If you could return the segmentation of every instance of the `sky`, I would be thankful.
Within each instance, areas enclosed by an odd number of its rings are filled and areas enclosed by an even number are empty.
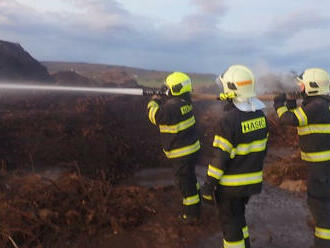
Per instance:
[[[270,72],[286,72],[294,70],[299,72],[309,67],[320,67],[330,70],[330,57],[327,53],[330,49],[330,0],[291,0],[180,0],[29,0],[0,0],[0,39],[20,43],[32,56],[41,61],[69,61],[131,66],[148,69],[176,71],[214,73],[219,74],[232,64],[243,64],[251,68],[258,75]]]

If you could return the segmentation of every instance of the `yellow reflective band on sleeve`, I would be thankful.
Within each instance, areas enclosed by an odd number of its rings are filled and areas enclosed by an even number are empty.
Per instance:
[[[315,236],[321,239],[326,240],[330,240],[330,229],[326,229],[317,227],[315,227]]]
[[[248,227],[246,226],[242,228],[243,235],[244,239],[250,238],[249,237]]]
[[[163,150],[167,157],[168,158],[176,158],[181,157],[192,154],[193,153],[197,152],[200,148],[200,143],[198,139],[194,144],[184,147],[178,149],[170,150],[172,151],[167,151]]]
[[[312,162],[320,162],[329,161],[330,159],[330,150],[329,150],[327,151],[326,151],[310,153],[301,152],[301,159],[305,161]]]
[[[149,102],[147,107],[148,109],[152,107],[159,107],[158,103],[155,101],[153,100]]]
[[[220,180],[221,176],[224,174],[223,170],[219,169],[215,167],[210,164],[209,163],[207,175],[212,177],[216,179],[216,180]]]
[[[283,106],[277,109],[277,114],[280,119],[281,117],[284,113],[288,111],[288,108],[285,106]]]
[[[245,244],[244,239],[239,241],[233,242],[226,241],[224,238],[223,242],[224,240],[224,248],[245,248]]]
[[[312,124],[307,126],[299,127],[297,128],[298,132],[298,135],[302,136],[303,135],[315,134],[319,133],[324,134],[330,134],[330,124]]]
[[[198,204],[200,201],[199,195],[198,194],[188,197],[184,198],[183,201],[183,205],[189,206],[190,205]]]
[[[237,155],[247,155],[254,152],[259,152],[264,151],[266,150],[268,138],[268,134],[267,133],[267,138],[261,140],[257,140],[250,143],[239,144],[235,149],[234,147],[231,153],[231,158],[233,158]]]
[[[306,126],[308,123],[308,119],[305,113],[301,107],[294,109],[293,112],[297,118],[299,122],[299,126]]]
[[[151,122],[152,123],[155,125],[156,125],[156,122],[155,117],[157,112],[159,108],[160,107],[153,107],[149,109],[149,119]]]
[[[230,153],[232,152],[233,146],[228,140],[220,136],[216,135],[215,135],[214,139],[213,146],[219,148],[224,151]]]
[[[241,186],[255,184],[261,183],[263,179],[263,172],[261,171],[259,172],[249,173],[230,175],[223,175],[219,182],[220,185],[227,186]]]
[[[174,125],[159,125],[160,132],[163,133],[177,133],[186,129],[194,125],[195,123],[195,118],[193,115],[192,117],[184,121],[178,123]]]

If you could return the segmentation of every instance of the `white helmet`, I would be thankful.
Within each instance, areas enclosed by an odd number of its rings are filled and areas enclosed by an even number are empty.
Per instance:
[[[218,79],[220,80],[223,86],[224,92],[226,94],[231,94],[235,93],[235,96],[241,98],[248,98],[256,96],[255,89],[255,81],[253,73],[246,67],[242,65],[232,65],[221,75],[220,75]]]
[[[297,77],[298,81],[304,85],[306,95],[310,96],[321,95],[325,95],[329,94],[330,90],[329,91],[330,81],[329,74],[324,70],[320,68],[309,68],[304,71],[301,75]]]

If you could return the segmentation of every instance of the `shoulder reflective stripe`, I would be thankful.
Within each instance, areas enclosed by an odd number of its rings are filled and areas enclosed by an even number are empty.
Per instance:
[[[320,162],[329,161],[330,159],[330,150],[329,150],[327,151],[326,151],[310,153],[301,152],[301,159],[306,161],[313,162]]]
[[[264,151],[266,148],[268,139],[268,135],[267,138],[261,140],[257,140],[250,143],[240,144],[235,148],[233,149],[231,154],[231,158],[233,158],[237,155],[245,155],[249,154],[253,152],[257,152]]]
[[[321,239],[328,240],[330,240],[330,229],[326,229],[317,227],[315,227],[315,236]]]
[[[173,150],[169,151],[167,151],[163,150],[167,157],[168,158],[176,158],[185,156],[193,153],[199,150],[200,148],[200,144],[199,140],[193,144],[188,146]]]
[[[159,125],[160,132],[163,133],[177,133],[186,129],[190,127],[195,124],[195,118],[193,115],[192,117],[184,121],[177,123],[179,124],[171,125]]]
[[[302,108],[300,107],[293,110],[293,111],[299,122],[299,126],[306,126],[308,124],[308,120],[306,115]]]
[[[243,235],[244,239],[250,238],[249,237],[248,227],[246,226],[242,228]]]
[[[283,106],[277,109],[277,114],[279,118],[286,112],[288,111],[288,108],[285,106]]]
[[[149,102],[147,107],[148,109],[152,107],[159,107],[159,106],[157,102],[152,100],[152,101]]]
[[[245,243],[244,239],[240,241],[232,242],[226,241],[224,238],[224,248],[245,248]]]
[[[223,175],[219,182],[220,185],[227,186],[241,186],[255,184],[261,183],[263,179],[263,173],[261,170],[260,172],[250,173],[241,174],[229,175]]]
[[[188,197],[184,198],[183,201],[183,205],[187,205],[187,206],[196,204],[200,202],[200,199],[198,194]]]
[[[228,140],[220,136],[216,135],[215,135],[214,139],[213,146],[219,148],[224,151],[230,153],[231,153],[233,146]]]
[[[307,135],[317,133],[330,133],[330,124],[312,124],[303,127],[299,127],[297,128],[298,132],[298,135]]]
[[[159,108],[158,106],[154,107],[151,107],[149,110],[149,119],[151,122],[152,123],[155,125],[156,125],[156,122],[155,117],[157,112]]]
[[[215,167],[210,164],[208,167],[208,170],[207,175],[212,177],[218,180],[220,180],[221,176],[224,174],[223,170],[219,169]]]

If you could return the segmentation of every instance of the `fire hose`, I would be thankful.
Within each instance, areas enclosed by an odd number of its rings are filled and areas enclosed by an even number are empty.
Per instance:
[[[112,94],[129,95],[144,96],[148,96],[157,95],[166,97],[167,96],[165,91],[159,88],[150,88],[146,87],[140,88],[120,88],[98,87],[78,87],[68,86],[46,85],[38,85],[24,84],[4,83],[0,83],[0,89],[5,90],[18,90],[47,91],[57,91],[80,92],[95,93]],[[211,94],[199,93],[192,92],[191,95],[193,100],[199,101],[197,100],[212,101],[219,100],[219,96],[215,94]],[[257,96],[260,100],[265,101],[272,101],[277,94],[263,94]],[[288,99],[297,99],[301,97],[301,94],[298,92],[291,92],[285,93]]]

